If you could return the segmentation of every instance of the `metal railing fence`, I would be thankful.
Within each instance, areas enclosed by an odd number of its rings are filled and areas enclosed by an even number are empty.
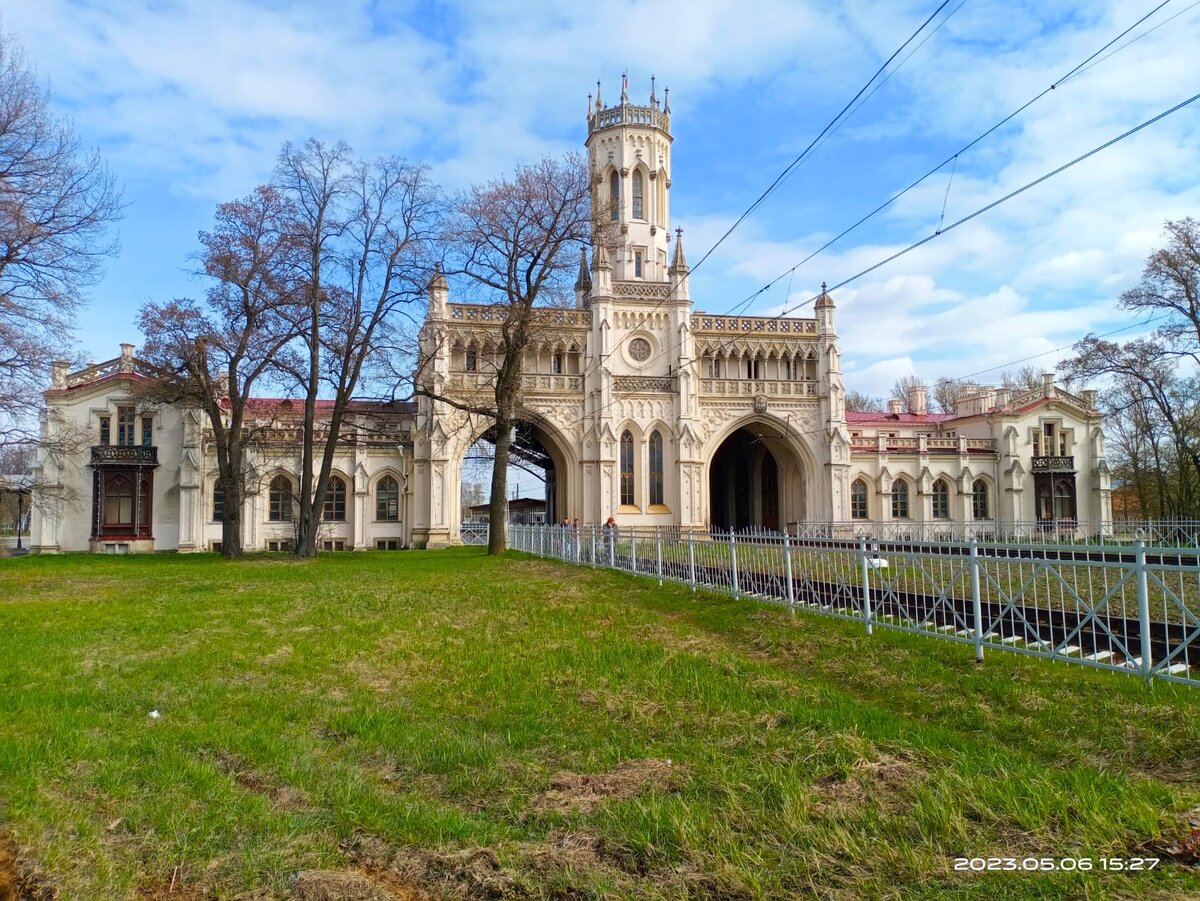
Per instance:
[[[1200,551],[1195,547],[1148,546],[1140,540],[1129,546],[1024,542],[870,540],[865,536],[799,536],[776,533],[745,534],[544,525],[511,525],[508,543],[513,549],[563,561],[618,570],[758,600],[863,623],[868,635],[876,628],[893,629],[973,645],[978,660],[991,648],[1200,686]]]
[[[896,520],[885,522],[852,520],[839,522],[805,523],[789,523],[787,531],[798,538],[864,537],[871,541],[885,540],[943,542],[970,542],[1060,544],[1084,544],[1108,546],[1132,546],[1141,540],[1148,546],[1170,546],[1197,547],[1200,543],[1200,520],[1123,521],[1113,520],[1092,523],[1072,520],[1044,521],[972,521],[932,520],[922,521]]]

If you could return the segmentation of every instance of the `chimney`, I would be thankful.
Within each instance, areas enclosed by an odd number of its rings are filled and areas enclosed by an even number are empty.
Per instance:
[[[1054,372],[1050,372],[1044,372],[1042,376],[1043,397],[1056,397],[1054,382]]]
[[[899,399],[892,399],[888,401],[888,413],[897,415],[903,412],[903,401]]]
[[[133,371],[133,357],[134,345],[131,343],[120,343],[121,353],[119,368],[124,372],[129,372]]]
[[[1006,387],[999,387],[995,389],[995,397],[994,406],[999,409],[1005,408],[1008,404],[1009,389]]]
[[[1081,392],[1081,396],[1088,410],[1096,410],[1096,405],[1097,393],[1095,389],[1086,389]]]
[[[63,388],[67,387],[67,378],[70,367],[70,362],[66,360],[54,360],[51,365],[52,388]]]
[[[909,411],[916,415],[924,415],[928,412],[926,405],[926,387],[923,385],[916,385],[909,388],[908,400]]]

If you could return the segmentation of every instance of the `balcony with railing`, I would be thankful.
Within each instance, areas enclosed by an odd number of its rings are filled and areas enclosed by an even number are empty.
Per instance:
[[[653,106],[642,106],[625,103],[620,105],[599,110],[589,118],[589,132],[599,129],[622,125],[648,125],[659,128],[669,133],[670,127],[670,114],[668,110]]]
[[[1071,473],[1075,472],[1074,460],[1073,456],[1032,456],[1031,461],[1031,472],[1050,472]]]
[[[754,335],[759,334],[770,337],[775,337],[783,335],[808,336],[815,337],[817,333],[817,320],[800,318],[760,317],[714,315],[698,312],[693,315],[692,322],[693,333],[698,336],[704,334],[718,334],[723,336],[738,335]]]
[[[701,378],[699,384],[700,394],[721,397],[750,397],[760,395],[785,398],[817,398],[817,382],[810,380],[763,379],[713,378]]]
[[[996,439],[958,436],[891,436],[857,435],[852,437],[851,448],[855,453],[871,453],[924,454],[939,456],[972,454],[993,455],[998,451]]]
[[[97,445],[91,447],[90,465],[94,467],[158,466],[157,451],[157,446]]]
[[[583,382],[583,375],[573,374],[526,373],[521,376],[521,390],[528,394],[566,394],[582,392]],[[450,373],[447,379],[446,388],[451,391],[469,394],[494,391],[495,374],[483,372],[459,371]]]

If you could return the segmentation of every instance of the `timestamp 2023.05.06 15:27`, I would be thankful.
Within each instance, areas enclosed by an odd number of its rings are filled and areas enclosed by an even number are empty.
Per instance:
[[[1160,858],[1148,857],[1029,857],[1021,858],[999,857],[955,857],[953,867],[956,872],[984,872],[999,871],[1030,872],[1065,871],[1133,872],[1154,870],[1160,863]]]

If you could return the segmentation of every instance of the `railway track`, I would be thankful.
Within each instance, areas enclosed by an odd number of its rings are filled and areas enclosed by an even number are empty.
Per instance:
[[[989,644],[1000,643],[1118,666],[1138,667],[1143,650],[1141,622],[1136,618],[1109,615],[1102,609],[1098,612],[981,601],[981,619]],[[872,619],[880,625],[939,632],[970,642],[974,638],[974,614],[972,598],[943,596],[871,586]],[[794,603],[861,618],[862,587],[800,577],[792,578]],[[1005,548],[1002,559],[1083,562],[1133,563],[1133,555],[1120,551],[1105,551],[1103,562],[1095,559],[1097,551],[1060,551],[1042,548]],[[787,602],[786,577],[750,568],[738,571],[738,593],[776,603]],[[1149,649],[1152,661],[1160,661],[1187,643],[1194,626],[1153,620],[1149,624]],[[695,564],[696,585],[729,590],[733,583],[730,569]],[[614,556],[617,568],[653,577],[658,576],[658,559],[650,557],[633,558],[619,554]],[[684,561],[662,560],[662,578],[688,583],[694,568]],[[879,553],[928,553],[927,546],[880,541]],[[1155,557],[1169,566],[1194,565],[1197,556],[1166,554]],[[858,542],[831,542],[821,547],[858,552]],[[1184,651],[1177,652],[1171,662],[1186,663]],[[938,546],[940,556],[945,556],[945,546]]]

